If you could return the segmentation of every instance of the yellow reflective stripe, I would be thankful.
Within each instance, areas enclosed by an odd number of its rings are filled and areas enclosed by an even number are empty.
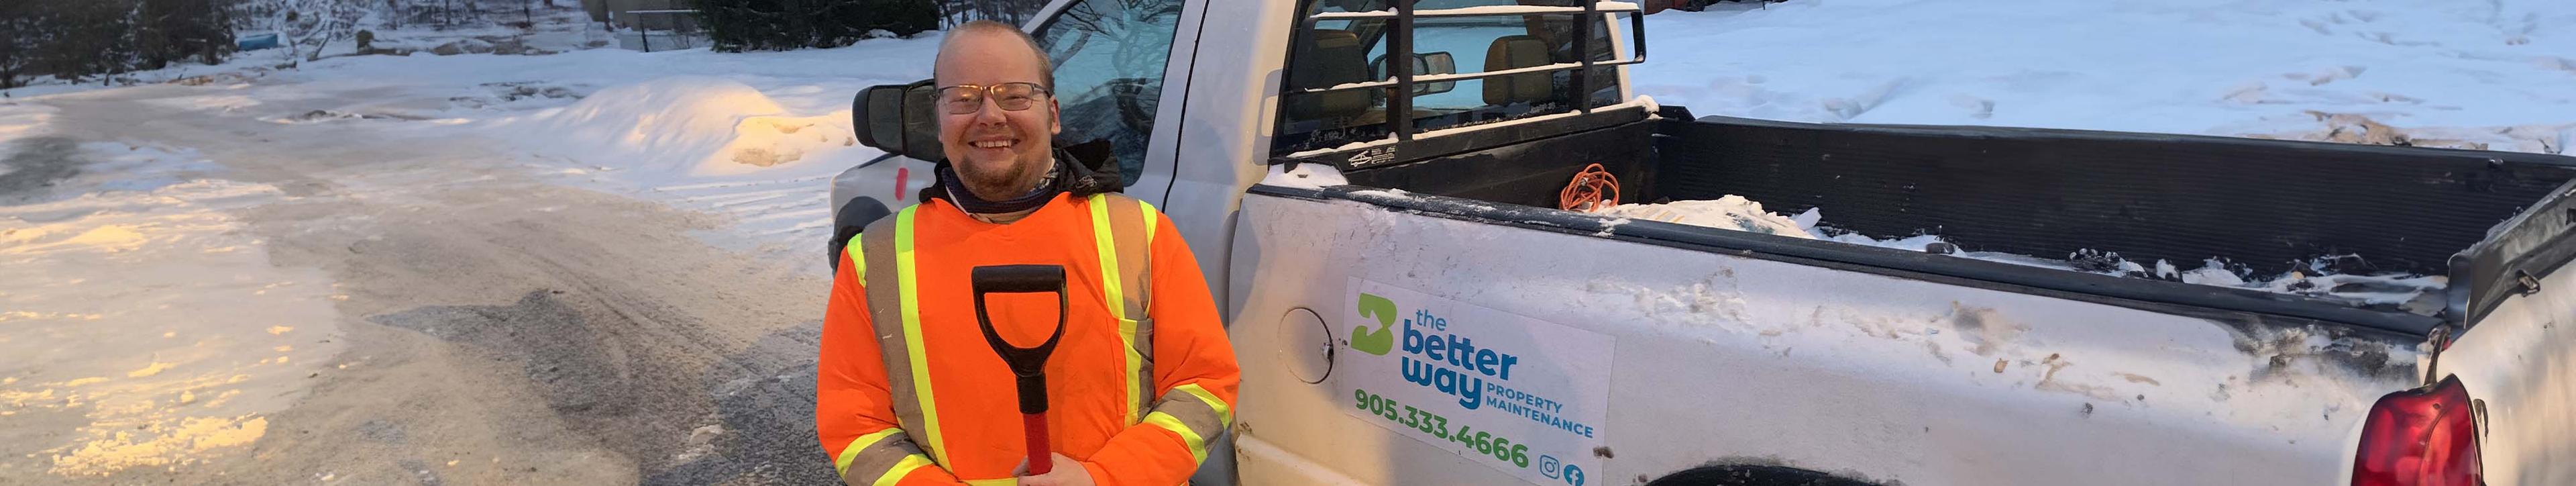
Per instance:
[[[1139,371],[1143,363],[1143,356],[1136,351],[1137,339],[1136,316],[1127,316],[1123,284],[1108,207],[1109,200],[1107,194],[1095,194],[1088,198],[1095,239],[1095,247],[1100,256],[1102,272],[1102,285],[1106,306],[1119,323],[1119,329],[1127,364],[1129,377],[1141,376]],[[1131,378],[1128,382],[1126,397],[1142,397],[1144,387],[1143,381]],[[1127,423],[1135,423],[1140,406],[1131,401],[1124,417]]]
[[[945,449],[925,351],[920,314],[921,307],[917,288],[917,257],[915,249],[915,211],[910,207],[899,214],[895,227],[896,263],[899,281],[905,284],[899,285],[902,313],[902,324],[913,383],[923,418],[921,436],[933,457],[949,457]]]
[[[1001,479],[971,480],[962,480],[967,484],[971,486],[1017,486],[1016,478],[1003,478]]]
[[[892,427],[872,433],[863,435],[855,439],[840,453],[835,462],[836,470],[840,475],[846,475],[848,469],[862,450],[891,435],[901,431]]]
[[[1177,418],[1162,412],[1154,412],[1147,415],[1143,423],[1151,424],[1171,431],[1179,435],[1193,456],[1195,462],[1204,463],[1206,454],[1204,439],[1189,427],[1182,423]]]
[[[872,482],[873,486],[893,486],[897,484],[912,471],[931,464],[932,462],[929,458],[922,455],[909,455],[899,462],[885,474]]]
[[[1123,291],[1120,280],[1113,275],[1120,271],[1114,244],[1114,238],[1107,209],[1107,196],[1103,194],[1094,194],[1089,200],[1095,239],[1095,246],[1100,256],[1105,297],[1109,308],[1115,318],[1130,319],[1124,308]]]
[[[1230,425],[1232,421],[1230,406],[1197,383],[1190,383],[1176,387],[1175,389],[1189,394],[1198,398],[1218,413],[1220,420],[1220,427]]]

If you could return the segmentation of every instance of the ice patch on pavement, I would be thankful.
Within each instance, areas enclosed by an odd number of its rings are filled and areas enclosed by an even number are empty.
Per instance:
[[[331,281],[322,270],[273,266],[259,238],[226,210],[283,198],[276,187],[205,177],[219,168],[188,151],[117,143],[88,143],[76,155],[88,162],[82,173],[49,188],[55,196],[0,208],[0,264],[10,276],[0,282],[0,378],[0,408],[10,426],[0,430],[0,477],[101,475],[135,467],[180,468],[215,455],[238,453],[267,433],[268,415],[300,398],[308,377],[338,352]],[[268,330],[282,325],[304,330],[272,334]]]
[[[53,107],[26,102],[0,101],[0,143],[20,138],[39,134],[48,121],[59,111]]]

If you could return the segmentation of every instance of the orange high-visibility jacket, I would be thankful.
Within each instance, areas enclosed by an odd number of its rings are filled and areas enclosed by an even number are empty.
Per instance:
[[[1015,377],[981,332],[975,314],[969,276],[976,266],[1027,264],[1062,265],[1066,270],[1064,334],[1045,367],[1050,449],[1082,462],[1098,484],[1170,486],[1183,483],[1207,455],[1206,443],[1230,425],[1240,375],[1235,357],[1195,258],[1169,220],[1147,204],[1115,193],[1084,197],[1060,195],[1023,219],[1004,226],[978,221],[942,199],[928,200],[872,224],[848,244],[829,299],[818,364],[816,422],[821,443],[847,484],[1009,484],[1026,455]],[[988,314],[999,335],[1016,346],[1033,347],[1044,341],[1057,322],[1058,304],[1053,294],[993,294],[987,297]]]

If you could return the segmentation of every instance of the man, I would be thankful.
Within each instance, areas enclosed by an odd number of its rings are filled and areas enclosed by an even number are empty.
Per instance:
[[[919,203],[870,225],[846,248],[828,305],[818,365],[816,421],[821,443],[847,484],[1181,485],[1205,458],[1207,443],[1230,425],[1240,372],[1192,253],[1169,220],[1140,201],[1115,194],[1117,174],[1095,172],[1050,147],[1060,127],[1048,60],[1032,39],[1009,25],[979,20],[951,29],[934,64],[939,135],[947,159],[937,166],[938,185]],[[974,266],[1020,264],[1060,265],[1066,269],[1063,334],[1045,368],[1051,472],[1028,476],[1024,425],[1017,407],[1015,377],[979,329],[969,278]],[[1055,329],[1059,304],[1054,294],[991,294],[986,305],[997,334],[1014,346],[1035,347]]]

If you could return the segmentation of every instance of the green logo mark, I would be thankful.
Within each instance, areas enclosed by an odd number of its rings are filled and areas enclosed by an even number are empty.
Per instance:
[[[1387,298],[1362,292],[1357,299],[1358,312],[1364,317],[1375,318],[1380,325],[1373,333],[1365,324],[1353,327],[1350,338],[1350,347],[1361,352],[1383,356],[1392,350],[1396,336],[1390,327],[1398,321],[1399,310],[1395,303]]]

